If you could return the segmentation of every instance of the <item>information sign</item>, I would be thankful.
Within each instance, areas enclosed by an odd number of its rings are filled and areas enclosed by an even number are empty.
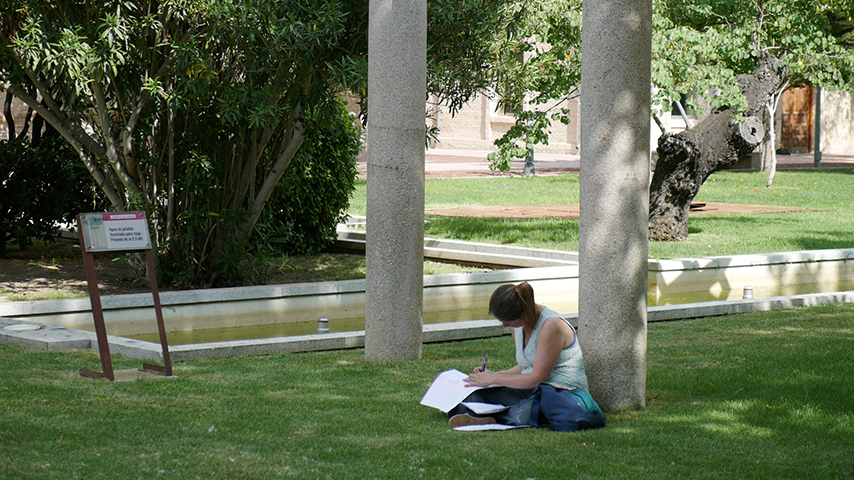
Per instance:
[[[85,213],[79,215],[80,222],[78,226],[83,236],[85,249],[89,252],[110,251],[127,251],[151,249],[151,245],[147,221],[144,212],[122,212],[118,213]]]

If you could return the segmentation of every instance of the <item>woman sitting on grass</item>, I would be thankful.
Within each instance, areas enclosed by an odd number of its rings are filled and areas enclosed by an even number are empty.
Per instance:
[[[503,285],[494,290],[489,303],[489,312],[506,327],[513,327],[517,365],[511,369],[495,372],[479,367],[464,381],[470,386],[495,387],[474,391],[464,401],[504,405],[511,408],[489,417],[479,417],[461,404],[449,411],[449,423],[451,427],[500,423],[508,425],[540,425],[544,423],[553,425],[565,421],[570,417],[584,417],[585,421],[578,425],[556,429],[571,430],[604,426],[604,417],[595,402],[590,398],[580,345],[574,329],[567,320],[551,309],[535,303],[533,288],[526,282],[515,285]],[[545,418],[556,409],[561,418]],[[537,417],[532,418],[532,406],[537,412]]]

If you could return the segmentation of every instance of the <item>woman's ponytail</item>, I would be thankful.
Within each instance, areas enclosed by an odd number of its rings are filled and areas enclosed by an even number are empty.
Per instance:
[[[534,298],[534,293],[533,289],[527,281],[514,286],[514,289],[519,298],[523,311],[526,315],[526,325],[530,328],[534,328],[538,320],[538,316],[536,312],[536,306]]]
[[[532,328],[536,325],[538,319],[533,288],[526,282],[514,285],[510,284],[500,285],[493,293],[489,303],[489,313],[499,320],[506,322],[516,321],[525,315],[526,325]]]

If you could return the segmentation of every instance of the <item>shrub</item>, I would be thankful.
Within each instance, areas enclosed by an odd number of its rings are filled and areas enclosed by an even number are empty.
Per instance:
[[[36,147],[23,138],[0,143],[0,259],[6,255],[7,244],[17,244],[24,249],[34,240],[53,241],[58,234],[61,222],[72,223],[76,214],[84,210],[91,210],[99,204],[99,198],[91,187],[91,179],[72,148],[60,138],[48,137],[42,139]]]
[[[333,243],[337,236],[336,225],[345,218],[345,213],[355,188],[355,180],[357,175],[356,158],[361,148],[361,132],[354,117],[348,113],[341,101],[332,106],[331,112],[323,114],[314,112],[308,116],[308,127],[306,139],[298,154],[284,175],[280,184],[270,201],[265,229],[260,233],[275,249],[288,254],[315,254]]]

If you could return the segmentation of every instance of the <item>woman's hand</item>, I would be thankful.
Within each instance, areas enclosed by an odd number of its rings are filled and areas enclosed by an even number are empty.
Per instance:
[[[472,386],[485,387],[495,384],[495,373],[488,370],[484,371],[481,371],[481,367],[477,367],[473,373],[463,380],[467,384],[465,385]]]

